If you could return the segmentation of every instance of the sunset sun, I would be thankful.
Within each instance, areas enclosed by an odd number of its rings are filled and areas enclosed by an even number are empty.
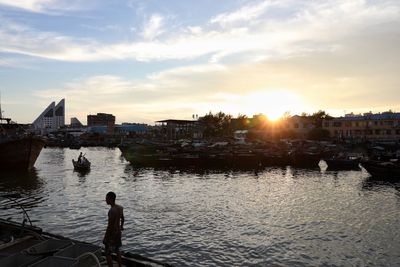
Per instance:
[[[275,121],[282,117],[285,112],[293,113],[305,111],[305,107],[300,97],[294,93],[286,90],[275,90],[271,91],[266,91],[253,93],[245,97],[246,106],[247,112],[251,112],[255,114],[260,113],[266,115],[269,120]]]

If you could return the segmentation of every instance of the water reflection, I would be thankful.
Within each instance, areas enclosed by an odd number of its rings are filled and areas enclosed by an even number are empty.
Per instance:
[[[287,167],[278,167],[256,168],[211,168],[177,167],[141,167],[127,164],[124,169],[124,173],[130,176],[134,176],[134,177],[142,175],[142,174],[151,172],[157,175],[160,173],[168,173],[171,175],[195,175],[198,177],[206,177],[210,175],[217,174],[228,175],[243,174],[245,173],[253,175],[254,177],[258,177],[258,175],[266,170],[270,169],[277,170],[282,170],[283,174],[287,171]]]
[[[79,178],[79,182],[82,183],[84,183],[86,181],[86,177],[89,175],[90,171],[90,169],[86,170],[75,170],[73,171],[77,176]]]
[[[314,168],[308,168],[310,169],[304,168],[297,168],[289,167],[285,170],[291,174],[292,178],[298,178],[306,176],[318,176],[322,173],[320,169]]]
[[[384,178],[380,177],[368,176],[362,183],[362,189],[365,190],[374,191],[378,191],[384,189],[388,189],[392,188],[400,192],[400,181],[399,179],[391,178]]]
[[[21,192],[21,191],[28,194],[38,190],[43,186],[43,180],[39,178],[36,169],[33,169],[29,171],[1,170],[0,173],[0,191],[7,192],[11,192],[16,191]]]
[[[21,221],[22,212],[22,208],[28,211],[40,205],[43,199],[42,194],[44,183],[42,179],[38,177],[36,168],[29,171],[4,170],[0,171],[0,189],[1,195],[15,195],[11,197],[4,197],[0,198],[0,215],[5,218],[10,218],[17,221]]]

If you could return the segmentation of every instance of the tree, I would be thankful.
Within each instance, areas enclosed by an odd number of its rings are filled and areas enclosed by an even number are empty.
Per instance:
[[[207,137],[217,137],[225,135],[228,135],[232,133],[232,126],[231,124],[232,116],[228,114],[226,114],[221,111],[216,114],[215,115],[210,112],[204,116],[199,118],[199,122],[203,125],[204,129],[204,136]]]
[[[319,111],[314,113],[310,116],[312,120],[312,122],[316,128],[322,128],[322,121],[325,119],[330,119],[334,118],[324,111],[320,110],[319,110]]]
[[[249,125],[249,118],[245,115],[243,115],[239,114],[237,118],[232,120],[232,128],[235,130],[239,130],[248,129]]]

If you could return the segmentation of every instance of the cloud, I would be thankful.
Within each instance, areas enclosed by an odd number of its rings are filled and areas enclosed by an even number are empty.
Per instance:
[[[65,61],[93,61],[118,60],[157,61],[175,59],[184,59],[188,60],[208,56],[210,62],[218,62],[229,57],[257,54],[257,59],[295,56],[312,51],[324,51],[337,52],[343,48],[347,39],[360,34],[369,34],[372,39],[377,32],[370,32],[371,27],[388,23],[396,29],[400,29],[399,25],[400,15],[400,6],[398,2],[388,1],[375,2],[371,4],[364,1],[351,1],[338,0],[334,1],[306,1],[299,5],[289,6],[287,1],[282,4],[278,1],[265,1],[252,6],[248,5],[230,13],[223,13],[210,19],[209,24],[201,25],[182,26],[171,30],[164,25],[165,18],[161,15],[155,14],[150,17],[141,33],[142,39],[128,42],[103,43],[89,38],[76,38],[52,32],[42,32],[30,27],[12,22],[1,24],[5,26],[0,29],[0,52],[16,53],[49,59]],[[268,8],[272,14],[277,7],[283,15],[277,16],[262,16]],[[225,26],[221,28],[215,27],[216,24]],[[246,57],[247,61],[252,57]]]
[[[254,95],[267,95],[271,92],[281,91],[290,92],[295,96],[302,96],[303,106],[293,107],[292,113],[301,111],[312,112],[322,108],[336,115],[342,115],[342,110],[353,111],[383,111],[390,108],[396,110],[400,101],[397,91],[400,85],[397,76],[397,71],[400,67],[400,55],[396,46],[400,40],[393,25],[387,25],[384,30],[379,26],[370,30],[378,37],[370,41],[368,33],[346,40],[339,54],[328,51],[303,51],[301,55],[235,64],[206,64],[177,67],[150,74],[146,77],[134,80],[111,75],[95,76],[71,82],[60,88],[37,92],[36,95],[48,102],[55,97],[67,99],[69,115],[79,117],[84,121],[88,113],[107,112],[115,114],[118,121],[145,122],[149,123],[166,118],[190,119],[192,113],[202,115],[209,111],[216,112],[221,110],[235,115],[239,113],[249,115],[266,111],[268,102],[259,97],[257,104],[251,105],[247,99],[254,99]],[[381,51],[378,55],[377,50]]]
[[[10,0],[0,0],[0,5],[2,5],[27,11],[37,13],[57,13],[58,11],[77,10],[82,9],[84,5],[87,7],[91,5],[92,0],[84,0],[86,1],[78,0],[20,0],[16,1]]]
[[[155,14],[151,16],[149,20],[145,25],[143,30],[142,35],[145,40],[150,40],[150,41],[154,39],[158,36],[162,34],[164,31],[162,27],[163,25],[164,17],[158,14]]]
[[[51,6],[51,4],[54,4],[55,0],[24,0],[20,1],[6,0],[0,0],[0,5],[4,5],[12,7],[17,8],[28,10],[34,12],[40,12],[44,10],[47,6]]]
[[[273,1],[264,1],[260,3],[255,5],[249,5],[242,7],[238,10],[233,12],[228,12],[220,14],[214,17],[209,21],[212,23],[216,23],[221,25],[222,26],[226,26],[238,22],[254,20],[260,16],[266,11],[268,7],[272,5]]]

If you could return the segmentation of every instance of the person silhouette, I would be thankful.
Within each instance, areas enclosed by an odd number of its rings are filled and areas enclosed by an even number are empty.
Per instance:
[[[112,260],[111,253],[117,253],[117,258],[118,266],[121,267],[121,253],[120,248],[122,244],[121,241],[121,232],[123,229],[124,223],[124,219],[123,206],[115,204],[116,194],[113,192],[108,192],[106,196],[106,203],[111,206],[108,213],[108,222],[106,231],[104,236],[103,243],[105,246],[105,252],[108,266],[112,267],[113,265]]]

